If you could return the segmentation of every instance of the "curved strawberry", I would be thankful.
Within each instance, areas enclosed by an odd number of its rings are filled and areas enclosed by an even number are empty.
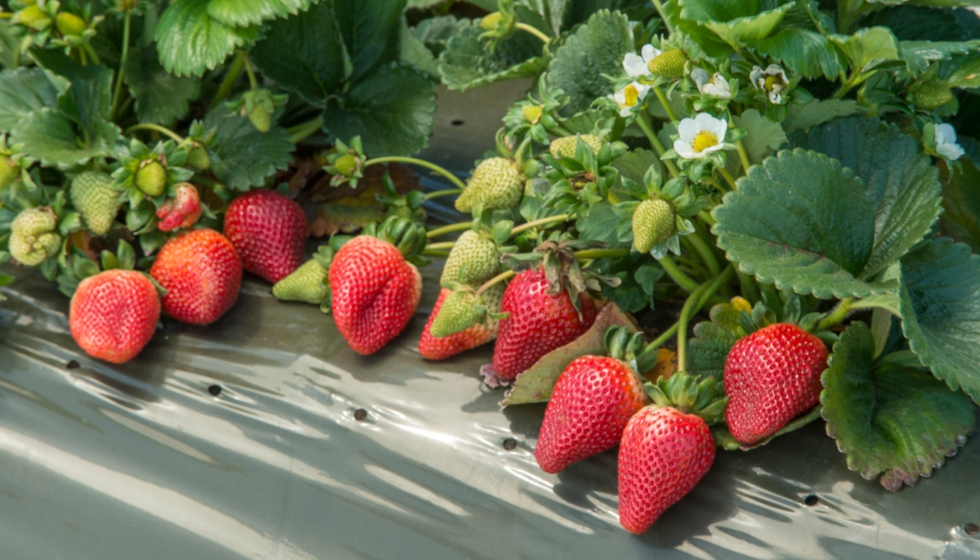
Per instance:
[[[585,333],[594,321],[597,311],[593,299],[585,293],[580,295],[581,315],[575,308],[567,291],[563,290],[555,296],[549,293],[550,284],[543,270],[529,270],[519,274],[507,285],[500,312],[510,314],[501,321],[492,364],[480,369],[490,386],[511,381],[550,351],[569,343]]]
[[[495,339],[499,328],[499,320],[492,317],[487,317],[484,322],[472,326],[460,332],[439,338],[434,337],[431,333],[431,328],[442,308],[444,301],[453,291],[443,288],[431,314],[424,328],[419,344],[419,353],[424,359],[436,361],[445,359],[482,345]],[[481,295],[491,313],[499,312],[504,290],[503,285],[494,285]]]
[[[416,267],[407,261],[398,247],[387,241],[368,235],[361,235],[349,241],[338,250],[332,261],[328,274],[332,300],[332,309],[338,330],[352,349],[365,356],[374,353],[403,331],[413,316],[420,300],[422,283],[420,274]],[[400,246],[411,245],[420,239],[424,247],[424,232],[420,234],[404,218],[386,221],[385,231],[403,230],[409,229],[411,240],[401,242]],[[381,233],[388,238],[395,239],[401,236]]]
[[[80,282],[71,300],[69,315],[70,332],[77,343],[89,356],[119,364],[126,362],[135,357],[152,338],[161,312],[161,304],[157,289],[145,274],[129,270],[106,270]]]
[[[299,204],[278,192],[265,189],[255,189],[233,200],[226,211],[224,223],[224,235],[230,240],[241,258],[243,268],[273,283],[280,281],[301,266],[304,261],[304,251],[307,234],[306,218]]]
[[[178,321],[196,325],[210,324],[218,319],[232,307],[238,297],[242,276],[241,262],[230,241],[216,231],[208,229],[198,229],[182,233],[168,241],[161,249],[149,273],[167,292],[162,299],[163,311]]]
[[[778,323],[761,329],[737,342],[730,351],[726,360],[724,372],[725,389],[730,399],[725,419],[733,436],[743,445],[754,445],[772,436],[792,420],[818,405],[821,388],[821,374],[826,368],[828,350],[819,338],[792,324]]]

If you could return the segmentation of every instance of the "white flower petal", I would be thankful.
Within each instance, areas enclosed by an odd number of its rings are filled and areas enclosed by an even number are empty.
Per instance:
[[[707,71],[702,68],[694,68],[691,72],[691,77],[697,85],[699,89],[702,93],[705,93],[705,87],[709,85],[710,77]]]
[[[711,131],[713,127],[718,119],[716,119],[708,113],[699,113],[695,116],[694,120],[697,126],[699,132],[705,130]]]
[[[957,139],[957,135],[954,127],[948,123],[943,123],[935,126],[935,135],[937,144],[941,141],[944,143],[955,143]]]
[[[629,107],[622,107],[619,113],[620,116],[625,118],[630,116],[633,110]]]
[[[629,77],[638,77],[647,75],[649,72],[647,65],[641,57],[633,53],[627,53],[624,58],[623,63],[623,67]]]
[[[723,149],[723,144],[718,144],[704,149],[700,154],[700,156],[703,156],[709,153]]]
[[[646,85],[637,83],[638,82],[633,82],[633,86],[637,89],[639,99],[643,100],[651,90],[651,86]]]
[[[949,144],[937,145],[936,152],[950,160],[957,160],[966,153],[959,145],[954,143],[955,144]]]
[[[685,142],[679,139],[674,142],[673,146],[674,150],[678,153],[678,155],[686,159],[692,159],[698,157],[694,151],[690,142]]]
[[[768,97],[771,103],[775,105],[781,104],[781,94],[775,90],[768,93]]]
[[[758,89],[763,89],[764,85],[764,74],[761,68],[755,65],[750,73],[750,83]]]
[[[649,44],[642,46],[641,52],[642,58],[645,63],[649,63],[653,59],[661,54],[663,52]]]
[[[689,118],[685,118],[678,124],[678,131],[681,141],[682,141],[689,145],[692,144],[696,136],[700,130],[694,119]]]

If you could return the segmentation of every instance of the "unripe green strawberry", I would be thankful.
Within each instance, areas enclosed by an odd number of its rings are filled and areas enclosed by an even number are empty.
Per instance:
[[[479,285],[498,274],[500,270],[500,254],[494,241],[472,230],[468,230],[461,235],[455,243],[448,257],[440,279],[440,283],[453,282],[471,285]]]
[[[434,337],[431,332],[432,325],[439,314],[446,298],[453,292],[449,289],[443,288],[423,331],[419,344],[419,353],[425,360],[443,360],[491,341],[496,337],[500,320],[489,314],[483,322],[458,333],[439,338]],[[499,313],[505,288],[504,284],[497,284],[485,290],[481,297],[489,313]]]
[[[954,97],[952,90],[944,83],[934,80],[922,84],[913,94],[913,103],[915,107],[922,110],[931,111],[936,109],[951,101]]]
[[[645,253],[651,251],[653,247],[664,241],[675,231],[675,215],[670,203],[662,199],[649,199],[644,201],[638,206],[633,215],[632,222],[634,244],[638,252]]]
[[[499,12],[493,12],[483,17],[480,22],[480,26],[483,31],[493,31],[502,19],[502,14]]]
[[[11,235],[9,241],[9,251],[13,258],[22,264],[29,266],[38,266],[48,258],[57,254],[61,247],[62,237],[56,232],[57,222],[57,217],[50,208],[29,208],[21,212],[14,220],[11,225]]]
[[[74,14],[67,12],[61,12],[56,15],[55,24],[58,31],[62,36],[81,36],[87,27],[85,20]]]
[[[647,68],[655,75],[670,79],[677,79],[682,77],[684,73],[684,66],[687,59],[683,51],[679,49],[676,49],[664,52],[650,61]]]
[[[185,166],[195,172],[207,171],[210,167],[210,159],[207,151],[203,146],[198,146],[191,149],[188,154],[188,158]]]
[[[328,274],[328,270],[324,269],[317,260],[311,259],[274,285],[272,292],[275,297],[283,301],[299,301],[317,305],[321,304],[330,298],[330,290]]]
[[[76,177],[72,182],[69,193],[73,205],[79,212],[86,228],[92,233],[99,236],[107,234],[110,229],[118,211],[119,204],[118,199],[119,191],[114,187],[112,178],[108,174],[97,172],[85,172]]]
[[[438,314],[432,323],[430,329],[430,334],[436,338],[440,338],[461,332],[479,323],[484,316],[485,308],[476,293],[471,291],[452,291],[445,299]]]
[[[35,4],[26,7],[15,14],[15,21],[32,29],[39,31],[44,29],[50,26],[52,21],[49,14]]]
[[[538,105],[525,105],[522,109],[522,114],[526,121],[532,124],[537,124],[541,119],[543,112],[543,108]]]
[[[257,104],[248,115],[248,117],[256,129],[260,132],[264,133],[269,131],[271,127],[271,113],[261,104]]]
[[[167,172],[165,167],[157,160],[151,160],[140,168],[137,172],[135,177],[135,181],[137,188],[146,194],[153,197],[160,196],[165,192],[167,184]]]
[[[597,137],[593,135],[578,135],[576,136],[564,137],[553,140],[550,145],[549,150],[552,156],[556,158],[573,158],[575,155],[576,145],[579,138],[593,149],[594,152],[598,153],[602,146],[602,141]]]
[[[8,186],[20,177],[20,168],[13,160],[8,157],[0,156],[0,190]]]
[[[358,161],[355,155],[349,153],[344,155],[343,155],[336,159],[333,164],[334,166],[340,174],[348,177],[353,176],[358,166]]]
[[[522,171],[515,161],[506,158],[494,157],[483,161],[478,165],[465,189],[454,205],[458,211],[466,213],[472,212],[477,205],[481,205],[486,209],[509,209],[520,203],[524,185],[524,177]]]

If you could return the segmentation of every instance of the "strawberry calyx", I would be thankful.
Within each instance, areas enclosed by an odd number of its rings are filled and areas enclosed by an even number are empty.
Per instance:
[[[613,326],[606,330],[603,340],[608,356],[626,363],[632,368],[634,372],[647,371],[652,368],[652,364],[640,363],[638,359],[642,354],[647,342],[642,332],[633,332],[630,328],[623,326]],[[640,369],[647,365],[646,369]]]
[[[721,388],[713,377],[700,378],[690,375],[685,372],[676,372],[668,378],[659,378],[656,383],[648,382],[645,386],[648,395],[657,407],[671,407],[685,413],[692,414],[701,418],[710,426],[724,421],[728,398],[724,396]]]
[[[426,247],[427,237],[425,228],[409,219],[401,216],[390,216],[383,222],[379,224],[372,224],[363,229],[362,234],[371,236],[394,245],[407,261],[419,266],[423,266],[429,262],[421,256]]]

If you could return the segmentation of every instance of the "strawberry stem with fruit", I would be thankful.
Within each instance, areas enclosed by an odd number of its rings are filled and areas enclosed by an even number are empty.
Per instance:
[[[552,39],[537,29],[524,23],[517,22],[515,27],[535,36],[547,45]]]
[[[516,227],[511,230],[511,236],[515,235],[532,228],[557,222],[564,222],[568,220],[570,216],[568,213],[559,215],[543,218],[526,223]]]
[[[448,196],[456,195],[461,193],[463,189],[445,189],[447,190],[434,191],[426,194],[424,198],[426,201],[441,197]]]
[[[444,168],[435,164],[417,158],[396,156],[386,156],[367,160],[363,165],[364,169],[372,165],[392,162],[403,163],[421,166],[436,172],[446,178],[462,191],[467,186],[455,175]]]
[[[128,128],[124,133],[128,135],[135,131],[142,130],[147,130],[157,132],[165,135],[173,139],[179,143],[184,143],[185,139],[176,133],[165,127],[150,123],[142,123],[140,124],[134,125]]]
[[[313,134],[321,130],[323,125],[323,116],[319,116],[311,120],[289,128],[286,130],[290,135],[290,140],[296,145]]]
[[[513,270],[508,270],[497,275],[486,282],[477,289],[476,294],[480,295],[493,286],[509,279],[515,276],[516,272]]]
[[[677,123],[678,119],[662,90],[658,85],[653,85],[652,88],[658,99],[662,105],[668,117],[672,123]]]
[[[636,122],[644,133],[651,145],[657,152],[659,156],[663,156],[666,152],[665,148],[659,140],[652,128],[647,116],[644,113],[637,116]],[[680,172],[673,160],[661,160],[667,168],[672,178],[680,177]]]
[[[664,270],[678,285],[689,293],[693,293],[699,286],[699,284],[682,271],[669,255],[666,255],[658,261]]]
[[[471,221],[451,224],[427,231],[426,237],[430,239],[446,234],[455,232],[464,231],[473,227]]]
[[[845,298],[839,302],[837,306],[833,309],[818,323],[817,328],[818,331],[827,330],[842,323],[847,317],[851,310],[851,306],[853,302],[853,298]]]
[[[245,56],[243,52],[239,51],[234,58],[227,71],[224,79],[220,85],[211,103],[211,108],[215,108],[225,99],[230,95],[241,74],[244,70],[245,62]]]

